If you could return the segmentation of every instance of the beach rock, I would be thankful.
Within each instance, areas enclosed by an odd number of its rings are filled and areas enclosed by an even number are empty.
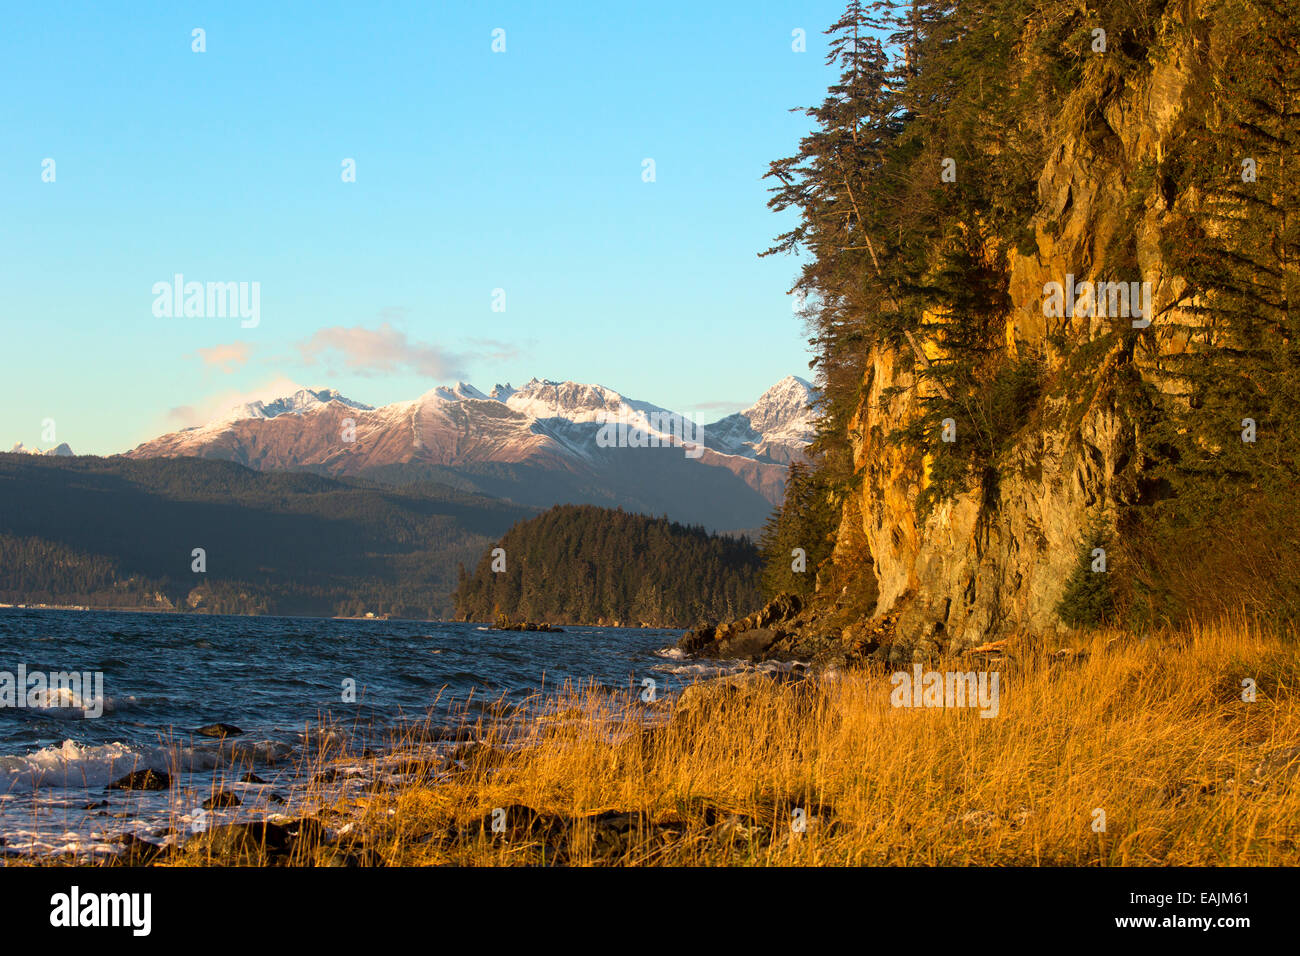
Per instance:
[[[775,598],[757,612],[731,622],[701,625],[687,632],[678,642],[679,649],[694,656],[714,658],[745,658],[754,660],[768,657],[774,645],[789,634],[791,624],[803,609],[803,601],[799,596],[787,593]]]
[[[184,851],[200,853],[224,865],[234,865],[244,863],[282,865],[307,859],[315,848],[325,842],[325,829],[314,817],[288,822],[256,821],[218,825],[190,838],[184,845]]]
[[[241,735],[245,732],[237,727],[232,725],[218,722],[196,729],[194,733],[201,736],[216,738],[221,738],[227,736],[234,736]]]
[[[267,784],[267,781],[250,771],[241,780],[241,782],[245,783],[262,785]]]
[[[700,625],[688,631],[679,641],[677,647],[686,653],[692,655],[701,654],[716,639],[717,629],[716,625]]]
[[[171,784],[169,775],[164,772],[147,769],[132,772],[107,785],[106,790],[131,790],[162,791],[170,788]]]
[[[780,631],[769,628],[755,628],[743,632],[724,642],[718,648],[718,657],[759,659],[775,641],[783,635]]]
[[[206,810],[229,808],[241,806],[242,802],[237,795],[228,791],[219,791],[207,800],[203,802],[202,808]]]
[[[772,624],[792,619],[799,614],[803,607],[802,599],[798,595],[786,593],[776,597],[761,609],[755,616],[757,626],[761,628],[768,627]]]
[[[139,837],[133,833],[127,832],[113,838],[108,842],[118,844],[122,847],[114,862],[124,865],[133,866],[143,866],[148,865],[161,855],[166,852],[166,848]]]

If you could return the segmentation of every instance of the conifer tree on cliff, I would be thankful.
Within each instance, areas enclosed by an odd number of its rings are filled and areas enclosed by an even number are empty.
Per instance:
[[[813,470],[796,475],[796,504],[780,509],[766,535],[771,549],[767,555],[770,582],[789,579],[790,545],[817,552],[821,534],[852,470],[845,446],[839,441],[855,408],[872,323],[888,323],[891,298],[881,277],[881,264],[892,261],[890,245],[872,200],[892,142],[900,132],[897,98],[890,82],[890,65],[880,37],[888,23],[874,4],[870,10],[859,0],[851,0],[842,17],[825,31],[829,39],[827,63],[839,68],[839,76],[820,105],[803,110],[816,124],[794,155],[771,163],[766,177],[775,181],[768,206],[775,211],[795,210],[800,220],[761,254],[802,253],[809,255],[792,290],[801,303],[816,356],[812,364],[822,392],[817,435],[808,452]]]
[[[864,9],[860,0],[852,0],[843,16],[825,32],[830,38],[827,62],[840,68],[840,76],[821,105],[804,110],[816,126],[800,143],[796,155],[771,162],[766,178],[776,180],[768,206],[775,211],[796,210],[801,219],[761,255],[790,252],[811,254],[792,290],[806,305],[805,314],[818,356],[814,363],[823,388],[827,415],[833,418],[846,411],[839,401],[847,390],[854,389],[861,370],[862,344],[869,316],[878,314],[886,298],[870,279],[869,256],[879,258],[888,251],[882,235],[873,235],[873,210],[867,201],[881,172],[889,146],[900,129],[895,115],[897,102],[889,83],[889,63],[877,33],[882,22]]]

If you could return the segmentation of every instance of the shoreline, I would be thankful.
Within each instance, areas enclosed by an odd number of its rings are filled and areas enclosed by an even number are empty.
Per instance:
[[[756,670],[696,682],[674,699],[647,703],[624,693],[548,695],[546,714],[510,713],[437,754],[395,751],[373,761],[399,773],[372,777],[352,795],[322,788],[316,812],[296,819],[225,825],[187,839],[180,851],[133,845],[108,865],[861,865],[1300,865],[1300,696],[1296,635],[1225,622],[1141,639],[1115,631],[1080,637],[1079,647],[1059,648],[1032,641],[1007,642],[994,653],[937,660],[926,667],[999,672],[1002,706],[987,720],[971,707],[900,706],[891,699],[895,674],[885,662],[796,673]],[[1243,674],[1257,683],[1258,696],[1242,699]]]
[[[168,614],[187,617],[296,618],[307,620],[346,620],[384,622],[403,622],[441,624],[464,623],[488,623],[455,621],[427,618],[366,617],[352,616],[319,616],[299,614],[281,614],[263,613],[247,614],[223,612],[214,612],[209,610],[148,607],[97,607],[73,605],[0,604],[0,610],[65,611],[108,613]]]
[[[186,832],[184,820],[172,820],[159,840],[123,833],[73,851],[58,853],[25,852],[0,845],[0,855],[8,865],[55,866],[132,866],[194,863],[193,854],[202,854],[204,863],[217,865],[368,865],[377,862],[364,851],[365,837],[355,803],[378,795],[399,793],[412,783],[395,776],[418,778],[418,783],[437,786],[460,774],[495,771],[502,760],[537,750],[556,732],[584,722],[579,706],[595,704],[601,712],[584,729],[598,728],[625,741],[641,736],[648,739],[672,721],[672,705],[688,690],[690,697],[737,680],[760,679],[781,681],[801,679],[792,671],[776,666],[698,678],[681,693],[648,703],[607,689],[576,691],[554,698],[554,705],[526,717],[520,705],[494,705],[498,720],[494,726],[437,724],[430,719],[408,726],[400,738],[377,750],[335,753],[298,772],[298,778],[339,784],[296,797],[296,803],[316,804],[298,815],[269,810],[254,816],[217,822],[202,832]],[[217,799],[230,792],[225,778],[212,792]],[[250,768],[232,764],[227,770],[236,775]],[[97,849],[109,844],[122,848],[115,853]],[[310,840],[305,855],[301,841]]]
[[[215,612],[207,610],[147,607],[98,607],[71,605],[0,604],[0,610],[55,611],[143,614],[169,614],[178,616],[300,619],[316,621],[355,621],[381,623],[414,623],[447,625],[464,624],[496,630],[517,630],[517,628],[497,628],[492,621],[455,620],[436,618],[408,618],[385,616],[358,616],[263,613],[250,614]],[[553,632],[556,628],[579,627],[627,630],[653,630],[687,632],[688,628],[677,626],[639,624],[632,628],[623,622],[605,623],[577,623],[569,621],[556,621],[547,623]]]
[[[342,747],[359,762],[414,727],[432,724],[419,737],[449,739],[448,727],[475,720],[500,700],[535,705],[571,680],[639,693],[644,676],[654,677],[660,697],[690,682],[702,668],[681,663],[672,648],[678,632],[581,629],[537,641],[460,624],[453,626],[401,621],[355,627],[297,618],[272,619],[151,617],[147,621],[128,614],[52,614],[38,609],[0,613],[0,625],[11,662],[0,676],[38,662],[49,680],[59,665],[74,664],[103,672],[103,717],[78,707],[55,708],[35,722],[0,700],[0,735],[7,741],[0,759],[0,854],[86,852],[128,829],[146,840],[160,840],[168,826],[187,826],[194,811],[210,798],[209,783],[224,776],[236,792],[245,769],[262,775],[291,806],[263,806],[257,789],[238,792],[242,806],[207,815],[209,824],[245,818],[247,811],[299,812],[293,796],[311,790],[298,774],[297,764],[317,773],[318,730],[330,726],[338,733],[327,745],[332,756]],[[105,786],[137,768],[165,772],[174,779],[167,793],[104,792]],[[222,739],[194,730],[216,723],[244,729]]]

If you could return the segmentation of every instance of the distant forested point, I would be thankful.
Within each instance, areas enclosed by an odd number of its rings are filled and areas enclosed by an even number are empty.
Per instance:
[[[750,539],[711,534],[701,527],[684,525],[660,518],[585,505],[561,505],[515,525],[480,560],[471,576],[463,567],[455,597],[457,613],[462,620],[508,620],[619,626],[689,627],[697,622],[744,615],[760,605],[760,556]]]

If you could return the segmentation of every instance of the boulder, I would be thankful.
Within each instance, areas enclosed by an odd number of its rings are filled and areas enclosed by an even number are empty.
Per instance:
[[[234,736],[241,735],[245,732],[233,725],[218,722],[196,729],[194,733],[201,736],[216,738],[222,738],[226,736]]]
[[[679,641],[677,647],[688,654],[697,654],[702,652],[715,640],[716,632],[716,627],[712,625],[701,625],[688,631]]]
[[[139,837],[135,833],[126,832],[115,837],[108,842],[120,845],[120,849],[113,862],[123,865],[132,866],[145,866],[150,864],[158,857],[166,852],[166,848]]]
[[[242,802],[236,794],[228,791],[219,791],[202,803],[202,808],[206,810],[229,808],[241,806]]]
[[[171,784],[169,775],[164,772],[147,769],[132,772],[107,785],[106,790],[133,790],[162,791],[170,788]]]
[[[186,841],[183,850],[209,854],[223,864],[254,863],[282,864],[290,861],[301,847],[305,854],[325,841],[325,828],[313,817],[287,822],[258,821],[226,824],[212,827]]]
[[[742,632],[720,643],[717,648],[716,656],[724,658],[760,659],[776,640],[782,636],[782,632],[769,628],[754,628]]]
[[[678,642],[678,648],[691,655],[715,658],[747,658],[756,660],[767,656],[776,642],[787,635],[790,629],[789,625],[803,609],[803,601],[799,596],[787,593],[778,596],[758,611],[738,620],[716,624],[703,624],[687,632]]]

